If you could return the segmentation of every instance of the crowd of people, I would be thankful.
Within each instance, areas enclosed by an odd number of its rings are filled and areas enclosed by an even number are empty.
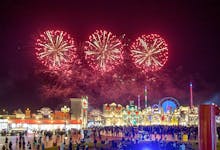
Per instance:
[[[13,141],[6,136],[5,139],[4,145],[2,146],[2,150],[9,150],[20,149],[24,150],[28,149],[29,150],[33,149],[37,149],[41,150],[40,149],[44,150],[45,148],[44,141],[43,143],[42,137],[40,137],[37,139],[34,135],[33,139],[33,143],[31,143],[30,139],[28,139],[26,138],[27,134],[21,132],[16,136],[15,143],[13,143]]]
[[[95,127],[91,128],[91,129],[95,135],[96,136],[100,137],[102,135],[108,136],[125,137],[136,138],[141,136],[142,138],[155,139],[159,137],[162,138],[166,138],[168,135],[172,137],[174,141],[175,140],[181,140],[183,135],[187,135],[188,139],[193,140],[197,140],[198,136],[198,127],[194,126],[189,127],[183,126],[165,126],[157,125],[155,126],[117,126],[99,127]]]
[[[81,149],[88,150],[92,143],[93,148],[99,147],[99,148],[104,150],[109,149],[139,149],[138,147],[150,146],[156,149],[167,149],[172,150],[179,149],[177,150],[193,149],[192,146],[191,141],[194,141],[194,143],[198,144],[198,127],[194,126],[189,127],[183,126],[164,126],[156,125],[154,126],[118,126],[92,127],[87,129],[81,130],[71,130],[67,131],[63,130],[51,131],[36,131],[32,134],[33,138],[27,138],[27,133],[20,133],[18,136],[17,134],[15,143],[6,136],[5,139],[5,143],[2,147],[2,150],[6,150],[7,149],[11,150],[13,146],[19,149],[40,149],[44,150],[47,144],[52,142],[52,146],[54,146],[61,150],[67,149],[68,150],[76,149],[79,150]],[[217,128],[218,137],[220,137],[220,127]],[[183,139],[183,135],[187,135],[187,139]]]
[[[178,141],[159,141],[155,140],[157,141],[151,141],[139,143],[131,141],[121,141],[117,147],[117,149],[122,150],[128,150],[143,149],[147,149],[164,150],[193,150],[192,144],[188,143],[186,143]]]
[[[94,141],[94,146],[98,138],[104,146],[106,142],[109,144],[110,149],[138,149],[139,146],[143,147],[147,144],[148,146],[153,147],[156,149],[167,149],[169,146],[169,150],[176,149],[181,150],[190,149],[188,150],[193,149],[192,146],[189,141],[195,141],[195,144],[198,144],[197,140],[198,136],[198,127],[194,126],[189,127],[183,126],[164,126],[157,125],[153,126],[119,126],[97,127],[92,127],[88,130],[90,130],[90,134],[89,135],[87,130],[84,138],[93,137]],[[183,139],[183,135],[186,135],[187,139]],[[169,135],[169,140],[168,138]]]

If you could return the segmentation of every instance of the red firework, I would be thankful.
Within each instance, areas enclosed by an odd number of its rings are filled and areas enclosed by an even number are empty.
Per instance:
[[[143,70],[141,71],[147,72],[151,72],[160,70],[165,64],[167,62],[168,58],[168,46],[164,39],[159,36],[161,35],[155,34],[152,34],[148,35],[142,35],[142,36],[137,38],[135,42],[132,44],[131,49],[131,54],[133,58],[134,64],[139,68]]]
[[[50,70],[59,70],[73,62],[73,59],[76,58],[75,51],[76,53],[76,49],[73,38],[70,35],[63,31],[55,30],[48,30],[40,34],[40,35],[36,42],[36,48],[35,46],[36,51],[36,55],[37,57],[41,62],[44,65]]]
[[[116,67],[115,66],[122,62],[122,52],[123,46],[121,41],[114,35],[110,32],[103,30],[96,30],[93,34],[89,36],[89,40],[87,41],[86,42],[84,48],[86,56],[87,57],[85,57],[90,66],[95,70],[97,70],[103,73],[103,72],[107,72],[112,70]]]

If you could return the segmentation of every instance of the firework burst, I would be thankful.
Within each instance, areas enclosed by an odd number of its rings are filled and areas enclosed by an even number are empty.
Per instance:
[[[151,34],[149,35],[142,35],[141,37],[137,38],[135,42],[132,44],[131,49],[131,54],[133,58],[134,64],[139,68],[143,70],[141,71],[147,72],[151,72],[160,70],[165,64],[167,62],[168,58],[168,48],[166,43],[164,39],[159,36],[161,35],[155,34]]]
[[[40,34],[39,38],[37,40],[35,49],[37,50],[36,55],[37,57],[41,62],[43,64],[49,68],[49,70],[57,70],[62,69],[62,67],[70,64],[76,56],[75,53],[76,49],[73,38],[70,35],[63,31],[55,30],[48,30],[44,32],[42,33],[44,34]]]
[[[103,72],[107,72],[113,70],[117,64],[118,65],[122,60],[122,52],[123,46],[121,41],[114,35],[110,32],[105,31],[101,30],[97,30],[95,33],[90,36],[89,37],[89,41],[86,41],[84,48],[85,49],[86,59],[90,66],[95,70],[97,70],[103,73]]]

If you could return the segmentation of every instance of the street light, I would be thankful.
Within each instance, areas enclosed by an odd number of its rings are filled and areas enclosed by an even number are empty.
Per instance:
[[[66,127],[67,119],[66,114],[69,113],[70,109],[70,108],[65,105],[66,106],[61,107],[61,112],[63,112],[65,116],[65,129],[66,131]]]
[[[61,107],[61,112],[68,113],[70,110],[70,108],[65,105],[66,106]]]

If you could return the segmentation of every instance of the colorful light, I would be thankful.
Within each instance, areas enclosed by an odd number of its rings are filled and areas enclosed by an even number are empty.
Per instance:
[[[55,70],[62,69],[62,67],[70,64],[76,56],[75,53],[76,49],[73,38],[70,35],[63,31],[55,30],[47,30],[41,34],[37,40],[35,49],[37,50],[36,53],[37,58],[41,61],[41,63],[47,67],[48,67],[49,70]]]
[[[155,34],[151,34],[149,35],[142,35],[142,36],[137,38],[135,42],[132,44],[131,49],[131,54],[133,58],[134,64],[139,68],[143,70],[141,71],[147,72],[151,72],[160,70],[165,64],[167,62],[168,58],[168,48],[167,44],[164,39],[159,36],[161,35]]]
[[[123,46],[121,41],[114,35],[110,32],[103,30],[96,30],[93,34],[89,36],[89,40],[87,41],[86,42],[84,48],[86,56],[87,57],[85,57],[90,66],[95,70],[102,72],[102,73],[111,71],[112,70],[119,64],[121,63],[123,58],[122,56],[122,52]]]

